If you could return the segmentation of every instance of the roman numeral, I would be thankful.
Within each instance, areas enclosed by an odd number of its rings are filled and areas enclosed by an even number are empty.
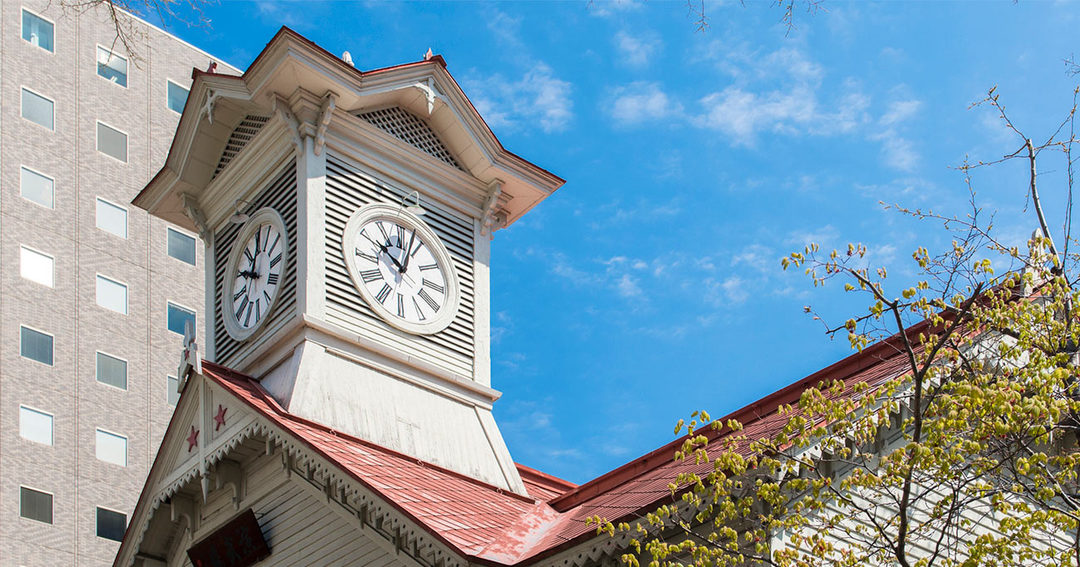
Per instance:
[[[404,305],[404,299],[402,294],[398,293],[397,296],[397,314],[400,318],[405,316]]]
[[[419,316],[419,320],[422,321],[427,320],[420,306],[417,302],[415,297],[413,297],[412,300],[414,307],[416,311]]]
[[[263,295],[267,302],[268,306],[272,303],[272,299],[268,294],[266,290],[263,290]]]
[[[235,317],[238,321],[240,319],[244,311],[245,307],[249,304],[249,298],[245,295],[238,309],[235,313]]]
[[[276,233],[277,238],[276,238],[271,246],[267,249],[268,253],[272,253],[276,248],[281,238],[281,233]]]
[[[249,303],[248,302],[246,314],[243,325],[246,327],[249,326],[249,322],[251,317],[252,307],[255,304]]]
[[[400,225],[395,225],[396,234],[398,239],[398,247],[404,250],[406,246],[405,237],[405,229]]]
[[[260,243],[262,229],[261,227],[256,231],[254,240],[255,248],[255,255],[259,254],[261,248]]]
[[[384,227],[382,221],[377,221],[376,225],[382,235],[384,242],[389,243],[389,235],[387,231]]]
[[[256,299],[254,304],[255,306],[255,319],[257,323],[261,318],[261,310],[260,308],[261,298],[257,299]]]
[[[246,291],[246,289],[242,289],[238,291],[233,295],[234,303],[240,299],[245,295]]]
[[[279,274],[275,273],[269,273],[267,276],[267,285],[277,285],[279,280]]]
[[[427,303],[432,309],[432,310],[437,312],[439,309],[439,304],[429,295],[425,289],[421,289],[417,295]]]
[[[279,254],[272,258],[269,264],[269,267],[272,268],[278,264],[281,260],[282,258],[282,254]]]
[[[378,262],[377,258],[364,252],[359,248],[355,248],[355,255],[367,260],[371,262],[377,263]]]
[[[422,285],[440,293],[445,293],[445,288],[441,285],[437,284],[430,280],[423,279]]]
[[[409,254],[410,257],[415,257],[416,253],[420,251],[423,247],[423,243],[422,241],[418,241],[413,249]]]
[[[377,302],[384,303],[386,298],[388,297],[391,291],[391,287],[387,284],[384,283],[383,287],[380,291],[376,296]]]
[[[420,265],[419,268],[421,271],[425,271],[437,269],[438,268],[437,264],[428,264],[424,265]]]
[[[369,283],[373,281],[381,279],[381,273],[379,269],[364,270],[360,275],[365,283]]]
[[[254,256],[246,247],[244,250],[244,255],[248,262],[253,264],[254,262]],[[257,255],[257,250],[256,253]]]

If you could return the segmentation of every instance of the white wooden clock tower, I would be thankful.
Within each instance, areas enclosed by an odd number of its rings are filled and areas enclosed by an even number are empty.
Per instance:
[[[284,28],[241,77],[198,73],[165,166],[134,202],[158,216],[199,232],[206,245],[207,318],[201,327],[206,359],[256,378],[286,412],[517,493],[526,492],[490,412],[499,394],[490,385],[489,262],[491,232],[513,222],[564,183],[560,178],[504,150],[448,72],[441,57],[374,71],[363,72]]]

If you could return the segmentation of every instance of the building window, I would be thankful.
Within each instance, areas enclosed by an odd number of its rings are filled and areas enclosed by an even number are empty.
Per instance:
[[[170,80],[167,80],[167,107],[177,113],[182,113],[189,93],[188,89]]]
[[[33,122],[52,130],[54,129],[54,105],[53,101],[24,87],[22,88],[21,109],[22,117]]]
[[[22,13],[22,38],[33,45],[50,52],[54,51],[53,39],[54,37],[54,27],[53,23],[23,8]]]
[[[97,124],[97,150],[104,154],[126,163],[127,161],[127,134],[98,121]]]
[[[101,429],[96,429],[96,456],[99,460],[121,466],[127,466],[127,438]]]
[[[180,335],[184,335],[186,323],[190,320],[193,331],[195,328],[196,320],[194,311],[181,307],[168,301],[167,310],[167,325],[169,330]]]
[[[20,326],[20,354],[23,357],[52,366],[53,362],[53,336],[24,326]]]
[[[53,417],[51,414],[20,405],[20,436],[31,441],[47,445],[53,445]]]
[[[22,278],[53,288],[54,280],[54,260],[52,256],[42,253],[23,246],[20,249],[20,273]]]
[[[111,279],[104,276],[98,275],[96,289],[96,300],[98,305],[116,312],[127,315],[127,286],[123,283]]]
[[[96,227],[122,238],[127,238],[127,210],[123,207],[114,204],[97,197],[96,204]]]
[[[167,249],[168,255],[191,265],[195,265],[196,261],[196,242],[195,238],[172,228],[167,228]]]
[[[49,524],[52,524],[52,495],[48,493],[21,486],[20,489],[20,516],[26,518]]]
[[[126,528],[126,515],[122,513],[99,507],[97,507],[96,512],[96,530],[97,536],[118,542],[122,541]]]
[[[175,406],[177,403],[180,396],[179,387],[179,379],[175,376],[167,376],[167,401],[170,406]]]
[[[44,207],[52,209],[54,206],[54,179],[29,169],[21,166],[20,191],[22,197]]]
[[[127,386],[127,361],[104,353],[100,351],[96,353],[96,378],[98,382],[126,390]]]
[[[127,87],[127,77],[128,63],[127,59],[98,45],[97,50],[97,74],[106,79],[123,87]]]

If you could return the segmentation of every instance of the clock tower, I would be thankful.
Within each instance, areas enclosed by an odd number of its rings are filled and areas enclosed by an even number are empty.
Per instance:
[[[284,27],[241,77],[198,72],[165,166],[134,202],[153,214],[198,232],[206,245],[206,320],[199,326],[207,360],[251,376],[287,413],[519,494],[526,491],[491,414],[499,393],[491,387],[489,266],[491,234],[514,221],[562,185],[563,180],[504,149],[448,72],[442,57],[429,55],[419,62],[363,72]]]

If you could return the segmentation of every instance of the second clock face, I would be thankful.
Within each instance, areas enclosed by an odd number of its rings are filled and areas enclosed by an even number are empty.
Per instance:
[[[271,309],[277,296],[282,272],[285,247],[285,241],[282,230],[271,221],[256,224],[247,241],[236,243],[242,247],[232,276],[232,281],[229,291],[233,321],[241,330],[250,330],[259,326]]]
[[[416,217],[382,205],[373,205],[353,216],[346,230],[343,250],[354,284],[377,314],[393,326],[412,333],[432,333],[444,329],[453,318],[457,306],[456,283],[448,255],[434,233]]]

